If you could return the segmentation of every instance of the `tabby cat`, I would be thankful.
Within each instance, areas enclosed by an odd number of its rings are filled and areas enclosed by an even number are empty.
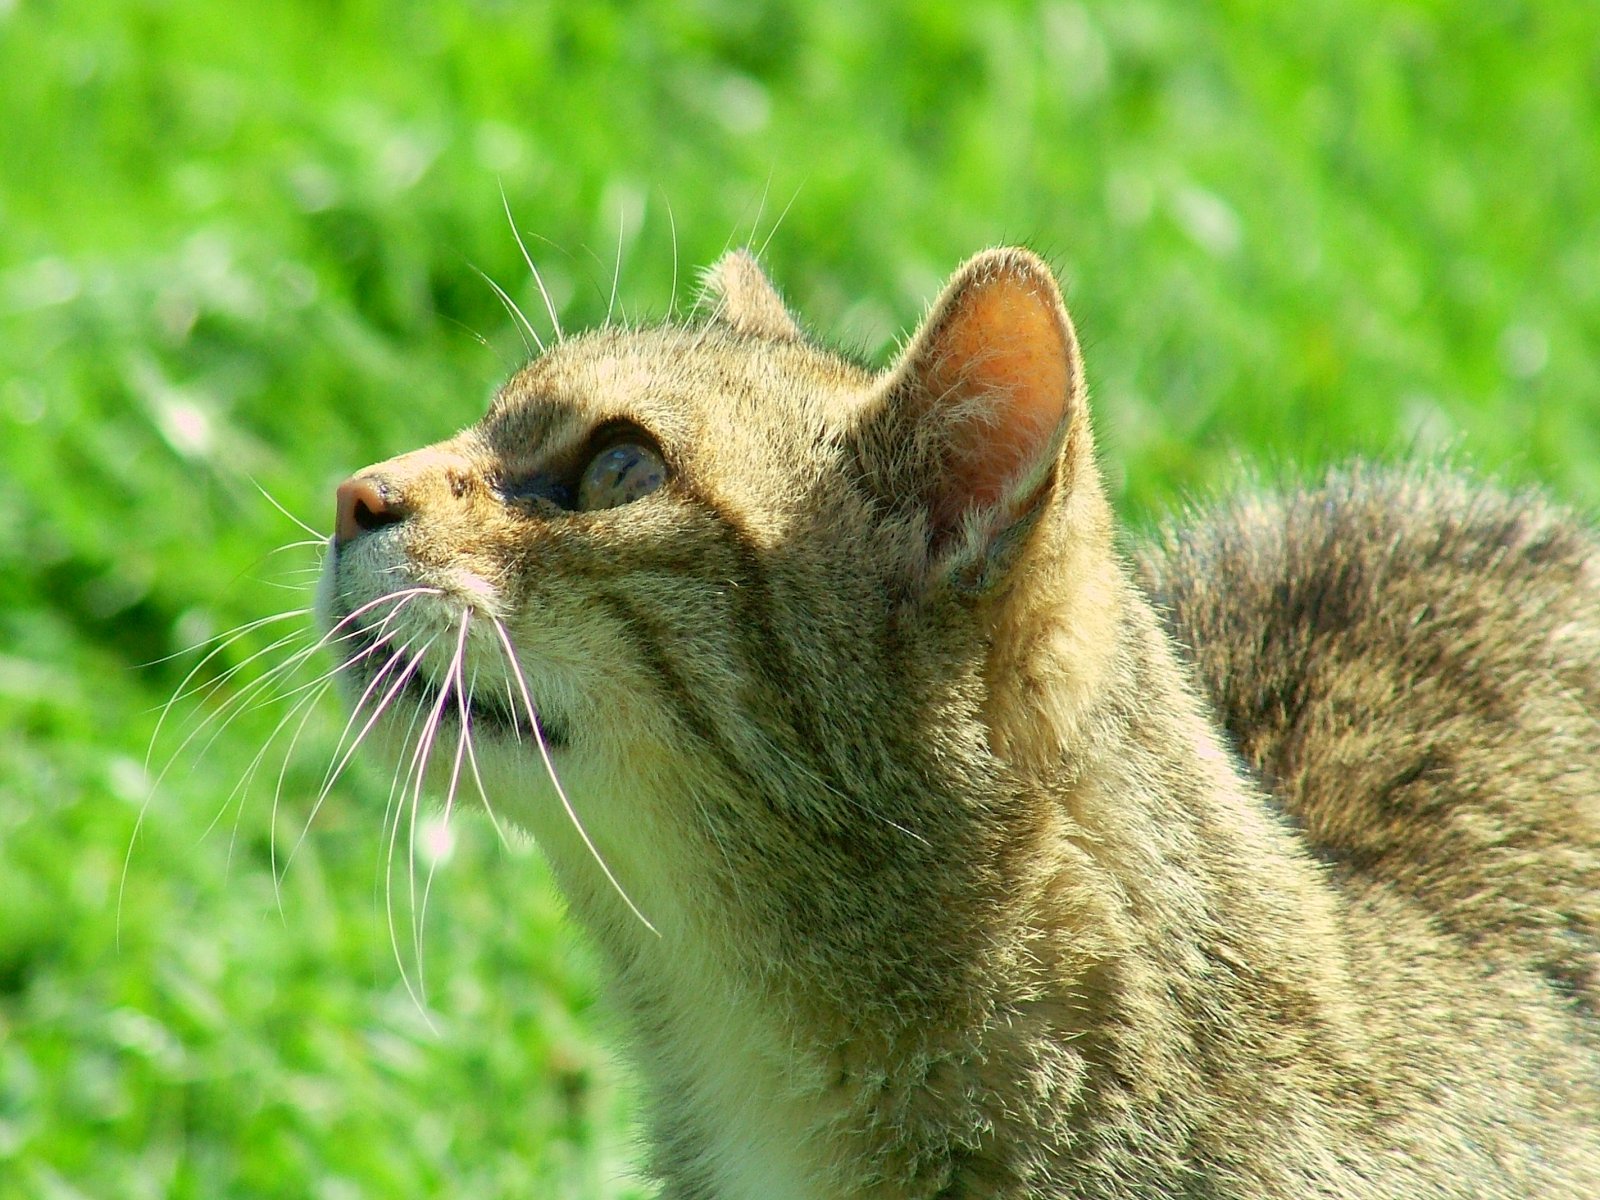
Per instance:
[[[318,607],[357,706],[389,760],[430,776],[532,832],[605,962],[645,1091],[653,1179],[672,1200],[900,1198],[1593,1198],[1600,1184],[1600,544],[1550,504],[1440,474],[1353,469],[1290,495],[1254,494],[1176,525],[1130,559],[1121,552],[1095,458],[1079,347],[1050,270],[1026,250],[982,252],[957,272],[893,368],[876,373],[815,344],[747,253],[732,253],[707,274],[713,313],[689,324],[603,329],[564,339],[513,376],[478,423],[447,441],[371,466],[342,484]]]

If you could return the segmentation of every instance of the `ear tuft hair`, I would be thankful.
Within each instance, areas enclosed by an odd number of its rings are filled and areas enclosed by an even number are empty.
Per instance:
[[[773,285],[748,249],[738,249],[728,253],[706,271],[703,280],[706,291],[714,300],[713,318],[741,333],[781,341],[796,340],[802,337],[802,332]]]

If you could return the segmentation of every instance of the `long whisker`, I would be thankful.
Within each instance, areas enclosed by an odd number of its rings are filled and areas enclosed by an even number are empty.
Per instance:
[[[320,545],[326,544],[327,540],[326,535],[312,527],[292,513],[274,497],[270,494],[264,486],[253,477],[247,476],[252,484],[269,503],[292,522],[308,534]]]
[[[308,616],[311,610],[307,607],[275,613],[240,625],[159,657],[140,663],[140,667],[153,667],[187,655],[209,645],[227,640],[231,642],[260,627],[288,619]],[[214,647],[212,653],[216,652],[221,647]],[[203,666],[204,660],[198,665]]]
[[[189,694],[186,690],[197,674],[214,658],[239,640],[255,630],[284,620],[309,615],[309,609],[299,609],[279,613],[247,623],[209,640],[217,643],[186,674],[173,694],[163,706],[145,756],[144,766],[148,768],[163,725],[175,703]],[[199,646],[161,657],[146,665],[155,665],[191,652]]]
[[[233,834],[230,838],[229,861],[232,857],[234,841],[237,837],[238,821],[242,815],[244,800],[267,753],[282,731],[297,713],[304,713],[286,749],[278,774],[274,792],[269,825],[269,845],[275,894],[279,884],[287,871],[290,859],[286,859],[281,873],[278,869],[276,858],[276,826],[284,782],[294,749],[303,733],[318,700],[324,695],[333,678],[363,659],[379,651],[388,639],[381,638],[378,642],[361,650],[358,654],[307,682],[287,691],[260,701],[250,707],[259,707],[305,693],[290,709],[264,741],[207,829],[208,834],[237,795],[239,799]],[[399,609],[415,597],[415,593],[403,597],[379,625],[380,630],[391,621]],[[207,748],[221,732],[220,727],[207,743]],[[303,662],[305,657],[301,653],[294,661]],[[379,671],[379,679],[387,666]]]
[[[313,650],[337,641],[345,640],[356,635],[357,630],[353,627],[360,617],[379,606],[387,603],[398,604],[414,596],[443,594],[441,589],[429,586],[415,586],[386,593],[357,607],[338,621],[319,638]]]
[[[556,773],[531,698],[526,679],[503,623],[497,618],[491,617],[522,699],[545,770],[568,817],[593,858],[615,891],[638,920],[655,935],[660,936],[659,931],[634,903],[604,860],[581,822]]]
[[[769,197],[774,175],[774,170],[769,168],[756,214],[751,223],[751,237],[754,237],[755,231],[759,229],[760,222],[764,214]]]
[[[413,658],[403,671],[398,672],[354,739],[346,746],[350,731],[370,698],[391,671],[406,657],[406,646],[394,650],[373,675],[355,702],[330,759],[330,763],[300,834],[284,862],[282,871],[286,874],[296,854],[303,843],[318,812],[364,739],[420,664],[420,658]],[[414,595],[405,597],[384,618],[378,627],[378,636],[374,643],[324,677],[326,679],[391,646],[391,636],[383,632]],[[283,777],[280,770],[278,789],[274,793],[273,809],[275,818]],[[284,767],[289,763],[286,755]]]
[[[216,814],[198,839],[203,841],[212,831],[236,798],[240,800],[239,810],[242,814],[243,801],[258,766],[281,731],[298,713],[309,708],[322,693],[320,691],[314,694],[301,697],[276,724],[272,732],[265,738],[250,762],[219,808]],[[231,862],[231,842],[230,838],[230,858]]]
[[[405,790],[410,793],[407,847],[408,897],[412,914],[413,955],[418,963],[418,985],[422,1002],[426,1003],[426,989],[421,967],[422,957],[420,930],[417,919],[418,901],[416,883],[416,833],[428,763],[436,743],[444,707],[449,698],[450,680],[455,664],[454,660],[438,690],[438,694],[426,719],[413,755]],[[402,795],[402,809],[408,808]]]
[[[380,604],[403,602],[406,597],[437,591],[431,588],[413,588],[389,594],[364,604],[343,618],[310,645],[299,650],[242,689],[222,707],[202,720],[169,757],[155,781],[158,786],[191,742],[215,722],[224,717],[202,749],[202,755],[231,722],[251,707],[248,702],[260,696],[282,679],[293,673],[321,647],[354,636],[354,623],[362,615]],[[224,679],[240,668],[236,667],[223,675]],[[292,639],[287,637],[274,645],[280,645]],[[267,703],[279,697],[269,696]]]
[[[276,812],[285,774],[296,745],[310,718],[330,684],[326,680],[321,688],[298,701],[269,737],[235,789],[239,797],[229,841],[228,862],[231,866],[247,795],[253,783],[256,771],[266,751],[295,712],[303,709],[303,714],[285,752],[274,794],[273,815],[269,835],[269,843],[272,862],[276,861],[275,834]],[[281,916],[283,914],[279,873],[272,869],[274,896]]]
[[[154,795],[171,767],[183,750],[218,714],[214,714],[186,737],[155,778],[150,782],[129,836],[119,875],[117,894],[115,925],[116,944],[120,948],[121,917],[133,855]],[[176,699],[184,690],[204,663],[250,630],[294,614],[279,614],[273,618],[263,619],[223,637],[217,646],[185,676],[173,698],[164,705],[151,738],[142,769],[147,775],[161,729]],[[249,688],[218,712],[225,712],[234,703],[250,693]],[[262,678],[271,680],[278,671],[275,667]],[[293,641],[293,637],[280,640],[277,644]]]
[[[304,538],[284,543],[265,552],[262,558],[270,558],[279,554],[301,549],[314,548],[324,551],[328,545],[328,537],[324,535],[317,535],[312,537]],[[321,567],[311,567],[310,570],[319,570]]]
[[[344,749],[350,729],[358,717],[362,706],[397,659],[398,655],[392,655],[375,674],[352,707],[352,711],[336,745],[330,762],[338,759],[337,766],[331,766],[325,775],[319,795],[319,801],[331,787],[334,778],[340,773],[354,751],[354,744],[343,759],[339,759],[340,750]],[[415,593],[401,598],[373,630],[374,638],[372,644],[348,661],[336,667],[335,671],[347,670],[361,660],[390,645],[393,637],[388,628],[401,611],[417,597]],[[374,721],[382,708],[381,704],[378,711],[374,715]],[[370,721],[361,734],[372,725]]]
[[[201,722],[183,739],[151,783],[134,825],[125,854],[118,888],[118,924],[120,929],[121,904],[134,849],[150,804],[150,800],[189,744],[211,724],[227,714],[200,751],[201,758],[220,734],[238,715],[256,706],[248,702],[268,687],[282,672],[284,664],[279,664],[249,685]],[[279,639],[275,646],[294,639]],[[219,686],[231,671],[216,682]],[[144,768],[148,772],[149,753]],[[227,801],[219,813],[227,808]],[[163,710],[162,719],[167,715]]]
[[[294,750],[311,716],[316,710],[316,703],[326,692],[331,681],[324,680],[321,686],[302,697],[291,711],[291,716],[296,709],[303,709],[303,715],[290,740],[278,772],[270,813],[268,836],[269,858],[269,872],[272,878],[275,903],[283,916],[281,883],[287,870],[287,863],[281,873],[278,867],[277,850],[277,825],[283,785]],[[281,723],[252,763],[241,785],[246,792],[253,783],[256,772],[268,746],[275,740],[282,727]]]
[[[244,658],[205,682],[196,684],[191,688],[185,686],[193,676],[193,670],[163,707],[161,717],[158,721],[157,733],[175,701],[196,697],[210,698],[233,678],[257,660],[306,637],[305,631],[297,628]],[[268,674],[282,674],[286,662],[297,662],[302,651],[297,651],[287,659],[274,664],[269,669]],[[216,656],[213,651],[200,665]],[[233,645],[238,639],[233,639],[227,645]]]
[[[309,680],[289,688],[285,688],[271,696],[262,698],[253,707],[261,707],[267,704],[283,701],[324,684],[355,665],[380,653],[389,642],[385,639],[363,648],[347,660],[333,665]],[[302,667],[316,647],[312,647],[309,651],[296,651],[297,665]],[[280,673],[278,682],[283,682],[284,676]]]
[[[773,177],[773,172],[769,170],[757,206],[755,215],[750,224],[750,236],[744,239],[747,247],[753,239],[762,217],[768,200]],[[734,239],[742,222],[742,215],[739,222],[730,233],[724,245],[724,254],[730,249]],[[748,213],[748,199],[743,210]]]
[[[121,914],[134,850],[149,810],[150,800],[187,747],[211,725],[221,719],[216,729],[201,751],[201,756],[235,718],[254,707],[250,702],[301,661],[304,651],[299,651],[286,662],[278,664],[249,684],[220,708],[201,721],[181,742],[151,782],[130,834],[119,876],[116,910],[116,938],[119,946]],[[173,699],[164,706],[144,762],[147,771],[160,730],[170,712],[175,699],[189,693],[185,690],[197,671],[217,653],[231,645],[250,630],[294,614],[279,614],[275,617],[255,622],[232,634],[223,636],[218,645],[185,677]],[[196,690],[212,690],[245,665],[267,650],[251,656],[225,673],[207,688]],[[291,642],[301,635],[297,633],[276,641],[267,651]],[[221,811],[226,811],[226,800]]]
[[[464,679],[464,666],[466,642],[473,609],[469,606],[463,609],[456,647],[443,684],[445,695],[453,689],[456,698],[459,723],[456,749],[448,784],[442,815],[442,827],[447,831],[454,805],[470,729]],[[428,903],[438,863],[437,858],[431,857],[416,921],[419,961],[419,976],[421,970],[420,947],[425,925]]]
[[[669,197],[663,192],[663,198],[666,205],[672,246],[672,280],[669,295],[668,316],[675,316],[677,307],[677,297],[679,266],[679,249],[675,218]]]
[[[503,206],[515,239],[524,259],[537,285],[551,320],[557,344],[564,340],[564,336],[557,313],[541,275],[530,255],[513,218],[502,183],[500,190]]]
[[[619,228],[611,288],[606,317],[605,324],[610,324],[613,311],[616,305],[624,238],[626,227],[626,209],[623,205],[619,214]],[[624,310],[623,321],[625,327],[628,320]]]
[[[211,735],[199,750],[197,757],[203,757],[219,736],[238,717],[271,701],[273,697],[261,698],[300,658],[301,650],[286,663],[277,664],[261,676],[248,684],[219,708],[197,724],[183,739],[167,760],[151,783],[150,794],[154,794],[191,743],[214,725]],[[148,797],[136,821],[124,861],[123,880],[124,885],[132,853],[149,804]],[[294,638],[285,638],[276,643],[280,645]]]
[[[509,846],[508,838],[488,797],[476,756],[473,738],[468,738],[465,743],[468,763],[474,780],[475,786],[490,822],[503,848]],[[516,731],[516,722],[514,718],[510,723],[520,743],[520,731]],[[469,692],[475,690],[476,682],[476,669],[473,682]],[[466,715],[463,711],[461,719],[465,727]],[[470,694],[466,706],[470,709]],[[514,702],[510,712],[515,713]]]
[[[405,797],[410,788],[410,769],[403,771],[398,757],[382,826],[385,837],[382,874],[385,918],[392,950],[403,985],[417,1008],[432,1029],[432,1022],[427,1013],[425,998],[411,978],[406,968],[394,915],[393,866],[401,820],[405,812]],[[409,744],[424,709],[423,705],[417,704],[401,746]],[[417,669],[436,640],[436,636],[422,646],[412,657],[410,669]],[[416,752],[421,752],[427,735],[426,728],[418,736]]]
[[[766,250],[798,198],[803,187],[803,183],[795,188],[796,189],[757,250],[755,252],[755,257],[760,260],[765,254]],[[755,231],[753,226],[752,235]]]
[[[298,836],[279,872],[276,855],[276,825],[284,781],[294,748],[305,725],[304,718],[290,742],[279,770],[272,801],[269,842],[275,893],[307,836],[318,812],[362,740],[420,661],[416,659],[394,682],[337,765],[328,771]],[[349,660],[339,665],[316,681],[322,685],[308,700],[314,701],[323,694],[333,677],[364,659],[381,651],[390,644],[390,636],[383,632],[402,608],[420,593],[415,593],[403,597],[378,625],[378,639]],[[337,758],[351,727],[368,699],[386,675],[405,655],[402,647],[390,655],[378,669],[355,703],[334,751]]]
[[[322,562],[301,562],[297,565],[281,569],[275,573],[274,578],[283,578],[293,576],[303,576],[310,577],[318,575],[323,571]],[[262,559],[272,558],[278,552],[307,549],[311,544],[305,541],[286,544],[276,550],[268,552]]]
[[[403,670],[396,673],[384,694],[373,707],[371,713],[348,747],[343,746],[350,726],[348,722],[334,753],[339,761],[329,769],[308,814],[301,833],[285,859],[283,869],[286,874],[307,835],[320,809],[366,737],[420,665],[420,657],[412,657]],[[403,647],[395,651],[378,670],[353,707],[351,723],[357,718],[374,690],[391,670],[406,658],[407,648]],[[341,747],[345,752],[338,758]]]
[[[479,268],[472,267],[494,291],[509,315],[519,324],[526,353],[532,358],[536,344],[541,354],[545,349],[545,345],[537,332],[519,307],[497,282]],[[528,342],[531,336],[533,343]]]
[[[415,588],[391,594],[363,604],[306,647],[300,649],[251,682],[197,724],[172,752],[151,784],[131,832],[119,876],[116,927],[120,945],[120,918],[134,851],[153,795],[189,746],[209,728],[216,726],[198,753],[201,757],[235,719],[247,712],[283,697],[283,693],[270,694],[280,681],[293,674],[319,648],[347,635],[345,628],[375,606],[437,589]],[[191,687],[192,682],[205,665],[248,633],[278,621],[309,614],[305,608],[264,617],[211,639],[216,643],[186,675],[162,710],[144,760],[147,772],[161,732],[177,700],[199,693],[209,694],[253,660],[304,635],[297,632],[252,655],[203,686]],[[277,727],[262,748],[267,748],[301,706],[297,704]],[[241,783],[252,777],[261,760],[254,759]],[[232,795],[218,813],[225,812]],[[286,694],[292,695],[304,688],[296,688]],[[303,687],[315,687],[319,679]]]

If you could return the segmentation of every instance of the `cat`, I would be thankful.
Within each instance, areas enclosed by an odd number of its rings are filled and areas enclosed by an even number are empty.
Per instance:
[[[342,484],[317,607],[358,708],[393,764],[421,764],[454,801],[469,794],[533,834],[602,958],[642,1081],[653,1179],[671,1200],[843,1198],[1576,1198],[1600,1192],[1600,542],[1555,506],[1439,472],[1350,468],[1300,492],[1257,491],[1186,518],[1126,555],[1096,463],[1079,345],[1050,268],[1025,249],[991,249],[960,267],[891,368],[871,371],[809,338],[750,254],[735,251],[706,273],[710,315],[684,324],[600,329],[562,340],[509,379],[478,423],[446,441],[367,468]]]

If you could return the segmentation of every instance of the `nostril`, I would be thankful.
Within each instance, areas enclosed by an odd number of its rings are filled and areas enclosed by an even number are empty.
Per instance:
[[[354,521],[362,530],[369,531],[393,522],[396,518],[385,508],[371,506],[365,499],[358,498],[355,503],[354,514]]]
[[[347,480],[337,488],[336,506],[335,541],[341,543],[352,541],[363,534],[403,520],[406,512],[380,480],[367,476],[358,476]]]

